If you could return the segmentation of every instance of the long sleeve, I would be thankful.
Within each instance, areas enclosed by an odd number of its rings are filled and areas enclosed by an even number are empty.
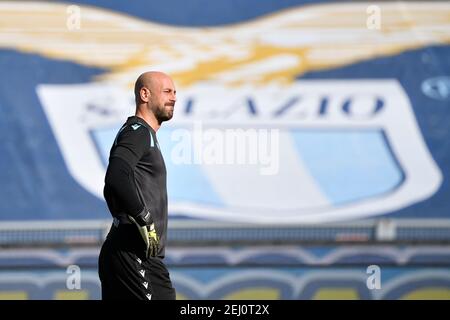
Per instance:
[[[136,190],[136,186],[134,180],[134,174],[132,169],[129,164],[119,157],[115,157],[110,160],[105,178],[105,182],[104,195],[108,203],[112,202],[116,204],[111,207],[112,211],[122,211],[130,215],[135,216],[142,211],[144,207],[139,198]]]
[[[121,212],[135,217],[138,214],[144,209],[144,205],[138,195],[134,175],[134,171],[137,164],[140,159],[148,149],[150,136],[148,131],[144,126],[137,125],[127,127],[119,132],[114,145],[111,151],[109,162],[105,177],[105,182],[104,195],[110,210],[114,215]]]

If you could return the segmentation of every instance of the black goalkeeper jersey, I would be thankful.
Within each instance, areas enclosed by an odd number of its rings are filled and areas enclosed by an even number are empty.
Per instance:
[[[164,161],[155,132],[144,120],[136,116],[132,116],[127,119],[126,123],[122,126],[117,135],[110,152],[109,163],[105,179],[104,195],[112,216],[127,215],[135,216],[145,208],[150,211],[157,233],[160,238],[158,257],[164,258],[167,233],[168,211],[167,206],[166,169]]]

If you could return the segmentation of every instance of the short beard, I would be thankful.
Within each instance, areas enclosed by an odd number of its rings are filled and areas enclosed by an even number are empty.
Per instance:
[[[160,125],[162,122],[170,120],[173,116],[173,112],[167,111],[165,109],[165,105],[164,107],[156,109],[154,115]]]

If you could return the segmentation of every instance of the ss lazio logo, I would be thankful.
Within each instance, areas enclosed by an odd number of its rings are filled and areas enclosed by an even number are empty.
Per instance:
[[[283,223],[312,223],[355,219],[388,213],[426,199],[436,192],[442,181],[442,176],[426,147],[405,92],[396,80],[303,80],[287,85],[243,87],[234,89],[223,86],[199,85],[180,91],[174,117],[170,122],[165,122],[157,134],[168,172],[169,212],[193,217],[240,222]],[[80,85],[40,85],[37,91],[70,172],[85,189],[101,198],[108,153],[117,131],[127,117],[134,111],[131,93],[117,86],[96,84]],[[220,133],[233,128],[241,135],[255,128],[277,133],[264,152],[271,155],[264,164],[220,163],[206,163],[205,158],[205,142],[201,140],[205,133],[213,129]],[[193,152],[187,155],[179,150]]]
[[[0,43],[5,47],[108,70],[91,83],[82,85],[39,85],[37,91],[70,173],[83,188],[101,198],[107,155],[115,134],[127,116],[134,113],[131,88],[137,74],[151,66],[168,72],[177,83],[179,95],[174,118],[157,133],[168,171],[169,211],[196,218],[267,223],[285,223],[335,221],[386,214],[426,199],[436,192],[442,181],[441,173],[427,150],[405,92],[395,80],[318,81],[295,81],[307,72],[328,69],[370,59],[416,48],[449,43],[449,37],[442,30],[448,27],[448,3],[437,2],[408,3],[399,7],[395,2],[378,4],[384,14],[400,17],[408,11],[408,25],[401,19],[383,20],[383,30],[368,29],[366,23],[354,24],[368,8],[366,3],[335,3],[297,7],[253,20],[218,28],[185,28],[163,25],[95,7],[81,6],[84,27],[74,32],[61,25],[61,21],[46,17],[67,15],[67,5],[54,2],[37,6],[26,2],[0,3],[0,18],[6,22],[0,26]],[[236,139],[251,137],[256,131],[257,143],[247,143],[257,150],[248,154],[250,165],[240,164],[226,148],[214,148],[215,157],[210,157],[210,145],[227,145],[229,136],[222,133],[232,129]],[[428,83],[424,90],[430,94],[443,87]],[[352,18],[344,21],[336,15],[337,10]],[[40,28],[29,28],[32,20]],[[435,19],[423,19],[424,12]],[[10,35],[19,31],[20,37]]]

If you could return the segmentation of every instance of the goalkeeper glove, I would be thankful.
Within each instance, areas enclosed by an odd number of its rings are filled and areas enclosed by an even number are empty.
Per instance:
[[[137,226],[140,233],[146,245],[147,256],[155,257],[157,255],[159,248],[159,237],[156,231],[150,212],[145,208],[135,217],[129,216],[130,220],[134,222]]]
[[[152,257],[154,257],[158,254],[159,246],[159,237],[157,233],[153,222],[149,227],[148,225],[148,239],[149,243],[148,248],[148,255]]]
[[[134,219],[137,224],[142,227],[143,226],[148,226],[152,224],[153,222],[150,211],[148,211],[144,206],[144,208]]]

